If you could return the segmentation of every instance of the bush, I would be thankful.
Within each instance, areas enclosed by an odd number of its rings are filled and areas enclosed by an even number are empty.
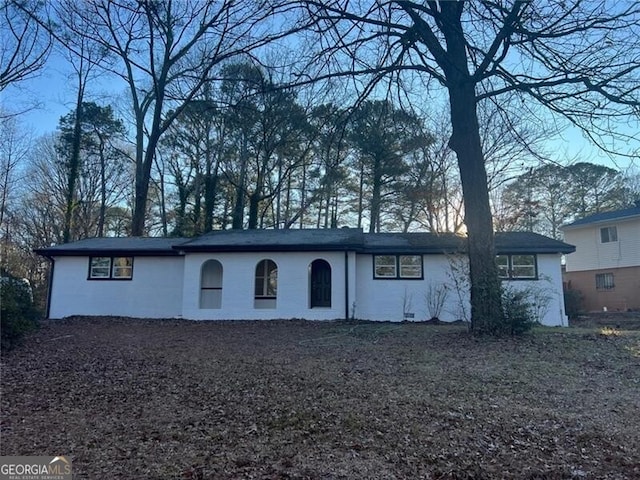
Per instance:
[[[520,335],[532,329],[536,322],[532,304],[529,298],[529,293],[525,291],[518,291],[507,289],[503,289],[502,296],[502,304],[504,320],[510,331],[511,335]]]
[[[25,334],[36,329],[38,325],[38,313],[33,304],[31,288],[27,281],[9,277],[2,277],[0,280],[0,317],[1,347],[3,350],[12,348],[19,344]]]
[[[564,297],[565,309],[567,316],[571,319],[575,319],[579,315],[584,312],[583,305],[583,298],[581,292],[577,290],[568,289],[564,291]]]

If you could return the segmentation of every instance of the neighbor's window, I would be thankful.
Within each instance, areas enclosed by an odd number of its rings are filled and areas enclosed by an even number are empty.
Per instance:
[[[271,260],[266,259],[259,262],[256,267],[255,286],[255,298],[276,298],[277,292],[277,265]]]
[[[422,255],[376,255],[374,258],[374,278],[381,279],[422,279],[423,274],[422,269]]]
[[[90,257],[89,279],[106,279],[127,280],[132,278],[133,266],[133,257]]]
[[[615,288],[614,279],[614,273],[604,273],[595,275],[596,283],[596,290],[610,290]]]
[[[536,256],[528,254],[526,255],[496,255],[496,261],[500,278],[505,279],[537,279],[537,267]]]
[[[601,243],[618,242],[617,231],[617,226],[611,226],[609,227],[604,227],[600,229]]]

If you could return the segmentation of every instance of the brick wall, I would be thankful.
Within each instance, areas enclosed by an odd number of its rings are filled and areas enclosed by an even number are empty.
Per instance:
[[[569,289],[579,291],[583,298],[583,308],[587,311],[601,311],[606,307],[608,311],[640,310],[640,267],[628,267],[572,272],[565,272],[563,276],[564,283]],[[602,273],[613,273],[614,287],[610,289],[596,289],[596,275]]]

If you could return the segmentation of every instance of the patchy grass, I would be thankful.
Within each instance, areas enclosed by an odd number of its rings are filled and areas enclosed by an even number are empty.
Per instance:
[[[20,349],[2,357],[1,453],[28,455],[71,454],[77,478],[165,479],[369,479],[422,478],[473,479],[496,478],[531,479],[640,479],[640,333],[616,329],[616,334],[603,333],[598,329],[538,329],[520,339],[475,339],[461,326],[374,323],[281,321],[273,322],[230,322],[144,321],[106,318],[46,322]]]

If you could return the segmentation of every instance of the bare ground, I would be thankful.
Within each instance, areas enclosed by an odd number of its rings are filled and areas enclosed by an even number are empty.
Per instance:
[[[24,346],[2,357],[1,455],[71,455],[76,478],[105,479],[474,479],[497,478],[530,479],[640,479],[640,332],[614,329],[541,329],[520,339],[474,339],[462,327],[413,324],[281,321],[271,322],[200,322],[78,318],[44,323],[40,331],[28,338]]]

